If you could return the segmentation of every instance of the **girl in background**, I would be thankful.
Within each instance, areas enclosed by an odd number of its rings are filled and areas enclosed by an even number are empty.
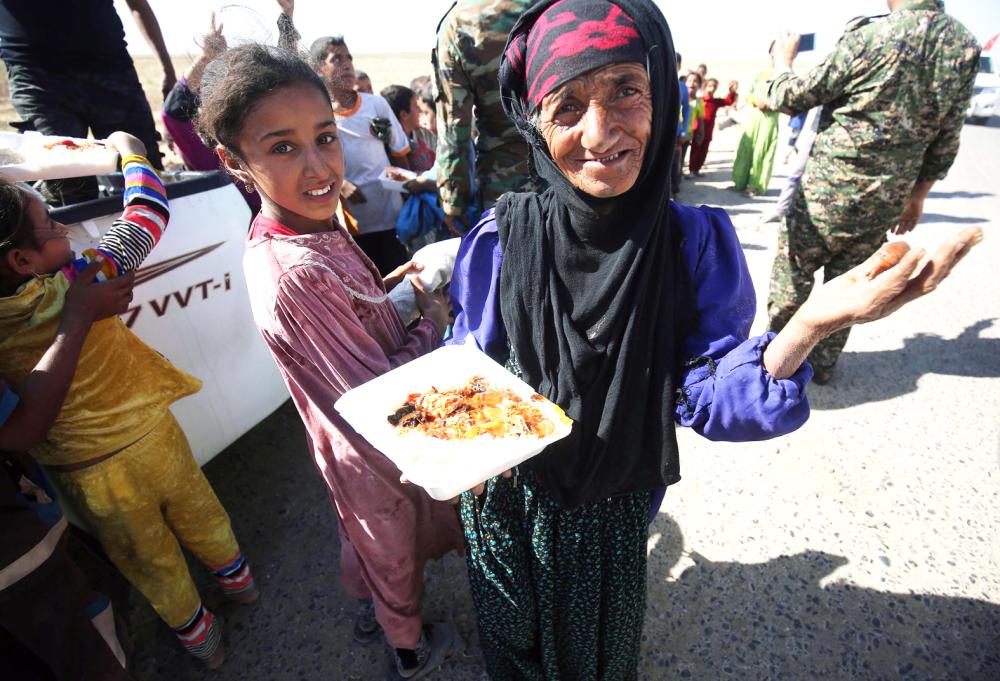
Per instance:
[[[706,81],[703,100],[704,114],[699,127],[699,133],[693,141],[690,156],[690,163],[689,167],[692,175],[699,175],[707,157],[708,150],[713,138],[718,110],[723,107],[732,106],[737,100],[738,82],[730,81],[728,95],[724,98],[714,97],[719,84],[717,79],[711,78]]]
[[[732,173],[733,185],[732,189],[751,194],[763,194],[767,189],[771,176],[778,138],[778,113],[769,109],[767,105],[767,89],[774,70],[774,43],[769,47],[770,69],[762,72],[757,75],[747,96],[747,101],[750,105],[742,127],[742,132]]]
[[[681,145],[681,167],[683,167],[688,148],[703,137],[702,121],[704,117],[704,104],[699,94],[703,85],[703,79],[697,71],[691,71],[686,78],[686,86],[689,98],[690,114],[689,122],[684,141]]]

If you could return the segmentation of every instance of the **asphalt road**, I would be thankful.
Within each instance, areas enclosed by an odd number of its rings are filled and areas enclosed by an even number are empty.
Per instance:
[[[799,432],[773,442],[742,444],[711,444],[690,433],[681,434],[683,481],[670,489],[651,531],[648,600],[641,670],[643,679],[1000,679],[1000,245],[1000,122],[966,127],[956,165],[930,196],[923,221],[910,241],[929,247],[967,224],[983,225],[987,238],[932,296],[912,304],[890,319],[856,328],[831,384],[809,388],[813,417]],[[199,669],[134,593],[132,615],[138,651],[136,674],[139,679],[337,680],[382,678],[385,644],[359,646],[350,640],[354,603],[339,588],[335,517],[305,448],[302,426],[288,403],[205,467],[258,577],[264,596],[255,607],[225,610],[229,660],[218,673]],[[763,308],[777,228],[758,225],[759,214],[771,206],[783,181],[780,157],[770,195],[752,200],[725,190],[736,138],[734,128],[718,134],[706,171],[697,183],[685,182],[680,201],[726,206],[740,234]],[[431,679],[483,679],[476,640],[474,615],[461,559],[453,555],[428,568],[425,616],[454,621],[466,645]],[[196,566],[194,572],[211,595],[210,579]],[[753,333],[764,329],[760,311]]]

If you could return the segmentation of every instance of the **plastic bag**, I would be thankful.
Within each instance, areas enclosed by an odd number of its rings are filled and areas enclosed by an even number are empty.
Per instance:
[[[453,238],[428,245],[414,253],[412,260],[422,265],[424,268],[417,276],[428,290],[438,290],[450,282],[461,239]],[[399,284],[388,293],[389,298],[395,307],[404,325],[408,325],[420,316],[413,287],[408,278],[404,278]]]
[[[396,221],[397,238],[404,244],[427,233],[442,224],[444,215],[439,205],[437,194],[432,191],[408,196]]]

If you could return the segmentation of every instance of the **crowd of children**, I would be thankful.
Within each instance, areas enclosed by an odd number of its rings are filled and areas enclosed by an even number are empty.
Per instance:
[[[676,196],[680,191],[686,161],[690,177],[698,177],[702,172],[714,134],[717,118],[721,110],[731,111],[738,103],[738,81],[729,81],[726,97],[717,97],[719,80],[707,76],[708,66],[700,63],[694,71],[681,71],[682,58],[679,52],[676,56],[678,68],[678,82],[682,99],[677,141],[677,150],[671,175],[671,190]]]

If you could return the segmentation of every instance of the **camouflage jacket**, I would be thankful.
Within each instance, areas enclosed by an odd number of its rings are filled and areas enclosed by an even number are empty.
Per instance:
[[[899,218],[914,182],[943,179],[954,160],[978,65],[980,47],[968,29],[944,12],[942,0],[912,0],[886,16],[858,18],[849,23],[833,52],[818,66],[802,77],[788,71],[776,75],[769,86],[769,106],[790,115],[823,105],[817,136],[801,187],[816,227],[855,226],[855,230],[886,228]],[[868,225],[855,225],[859,219],[868,221]]]
[[[460,0],[443,19],[438,31],[435,62],[438,91],[438,183],[443,211],[450,215],[463,215],[472,203],[471,145],[475,128],[475,175],[484,208],[490,208],[503,192],[529,189],[528,146],[501,109],[498,80],[500,61],[509,31],[531,0]]]

